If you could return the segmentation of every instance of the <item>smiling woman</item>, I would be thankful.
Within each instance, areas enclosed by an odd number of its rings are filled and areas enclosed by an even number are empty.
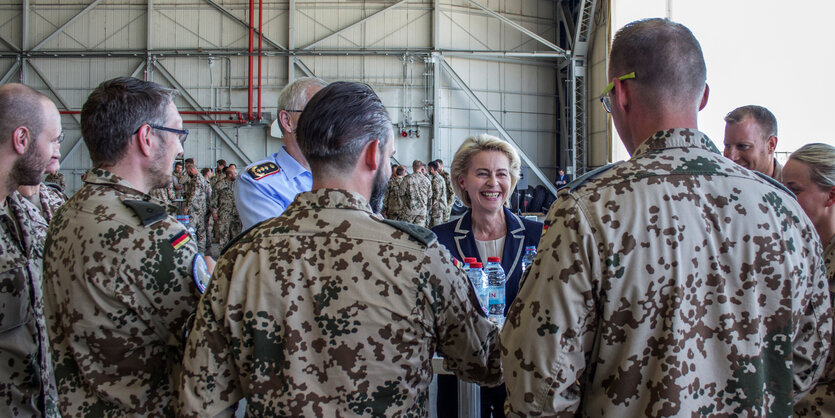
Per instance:
[[[494,136],[484,134],[467,139],[456,152],[451,167],[451,178],[454,192],[468,209],[460,219],[431,228],[438,237],[439,244],[444,245],[458,261],[471,256],[485,264],[488,257],[500,257],[502,267],[507,274],[505,313],[517,295],[521,273],[521,259],[525,246],[537,246],[542,232],[542,223],[520,218],[504,207],[519,178],[521,163],[519,156],[510,144]],[[439,375],[438,416],[455,416],[457,392],[457,383],[455,377]],[[481,388],[481,409],[484,414],[491,413],[495,417],[504,416],[503,407],[506,395],[504,385],[494,388]]]

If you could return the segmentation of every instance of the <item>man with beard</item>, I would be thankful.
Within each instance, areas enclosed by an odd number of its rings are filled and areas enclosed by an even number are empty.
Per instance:
[[[298,142],[313,172],[312,191],[300,193],[281,216],[265,221],[248,232],[224,252],[206,297],[202,298],[186,349],[179,407],[181,416],[214,416],[228,412],[240,398],[247,398],[247,415],[304,416],[372,415],[377,416],[428,416],[428,388],[433,376],[431,361],[436,349],[446,357],[446,365],[463,379],[488,384],[501,383],[495,327],[482,314],[465,273],[453,266],[451,258],[428,229],[385,219],[378,215],[390,173],[389,158],[394,154],[392,125],[388,113],[375,93],[366,84],[335,82],[322,89],[309,102],[298,123]]]
[[[38,184],[53,155],[58,152],[60,141],[63,137],[60,115],[55,105],[44,95],[22,84],[7,84],[0,87],[0,177],[1,181],[0,198],[3,206],[0,214],[0,276],[0,391],[0,416],[58,416],[56,392],[44,318],[41,268],[46,226],[35,208],[15,190],[20,186],[33,186]]]
[[[60,399],[61,413],[65,416],[172,416],[188,315],[192,313],[208,281],[212,262],[207,265],[187,231],[159,202],[148,195],[149,189],[167,186],[171,181],[170,169],[188,134],[182,127],[182,120],[173,101],[177,91],[126,76],[101,83],[89,96],[81,111],[81,130],[94,166],[84,176],[85,183],[59,210],[52,221],[45,246],[44,265],[44,302]]]
[[[35,219],[49,223],[57,210],[68,198],[64,192],[62,186],[54,183],[50,183],[45,180],[35,185],[21,185],[17,188],[20,195],[25,198],[38,209],[38,214],[42,219]],[[60,143],[63,142],[64,135],[60,135],[57,140],[58,146],[53,147],[50,157],[49,163],[46,169],[46,173],[57,173],[60,166]]]

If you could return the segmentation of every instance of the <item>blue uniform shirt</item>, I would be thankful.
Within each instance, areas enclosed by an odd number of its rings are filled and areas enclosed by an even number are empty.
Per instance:
[[[238,179],[235,191],[235,201],[244,230],[266,219],[279,216],[298,194],[312,189],[312,173],[298,162],[282,147],[280,151],[263,160],[250,164],[241,174]]]

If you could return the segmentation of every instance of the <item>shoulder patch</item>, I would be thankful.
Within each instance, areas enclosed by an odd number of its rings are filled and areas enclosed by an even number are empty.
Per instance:
[[[148,201],[138,200],[123,200],[123,203],[134,211],[141,221],[144,226],[149,226],[167,218],[168,214],[165,207]]]
[[[572,181],[566,185],[570,192],[574,190],[589,180],[610,169],[616,164],[612,163],[598,168],[586,173]]]
[[[436,236],[431,230],[420,226],[405,222],[385,219],[381,221],[397,229],[407,233],[411,238],[427,246],[438,240]]]
[[[208,271],[207,265],[202,255],[198,253],[194,256],[192,264],[192,275],[194,283],[201,295],[204,294],[211,277]]]
[[[793,192],[792,192],[780,182],[765,174],[758,171],[752,170],[755,173],[761,178],[769,183],[774,186],[786,192],[796,200],[797,198]]]
[[[281,171],[277,164],[273,162],[267,162],[250,167],[247,169],[247,173],[255,180],[259,180],[263,178],[279,172]]]

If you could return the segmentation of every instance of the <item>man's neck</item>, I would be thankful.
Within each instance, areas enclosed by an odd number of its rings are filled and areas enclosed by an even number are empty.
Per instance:
[[[289,134],[285,134],[285,143],[284,147],[288,154],[307,170],[311,170],[309,164],[304,156],[301,151],[296,141],[295,133],[291,133]]]
[[[38,185],[19,186],[18,188],[18,192],[22,194],[23,196],[28,197],[35,195],[39,193],[40,185],[41,184],[36,184]]]
[[[136,189],[146,194],[149,192],[150,188],[146,181],[147,177],[141,168],[127,162],[123,161],[111,166],[101,166],[100,168],[109,172],[123,179],[124,180]]]

